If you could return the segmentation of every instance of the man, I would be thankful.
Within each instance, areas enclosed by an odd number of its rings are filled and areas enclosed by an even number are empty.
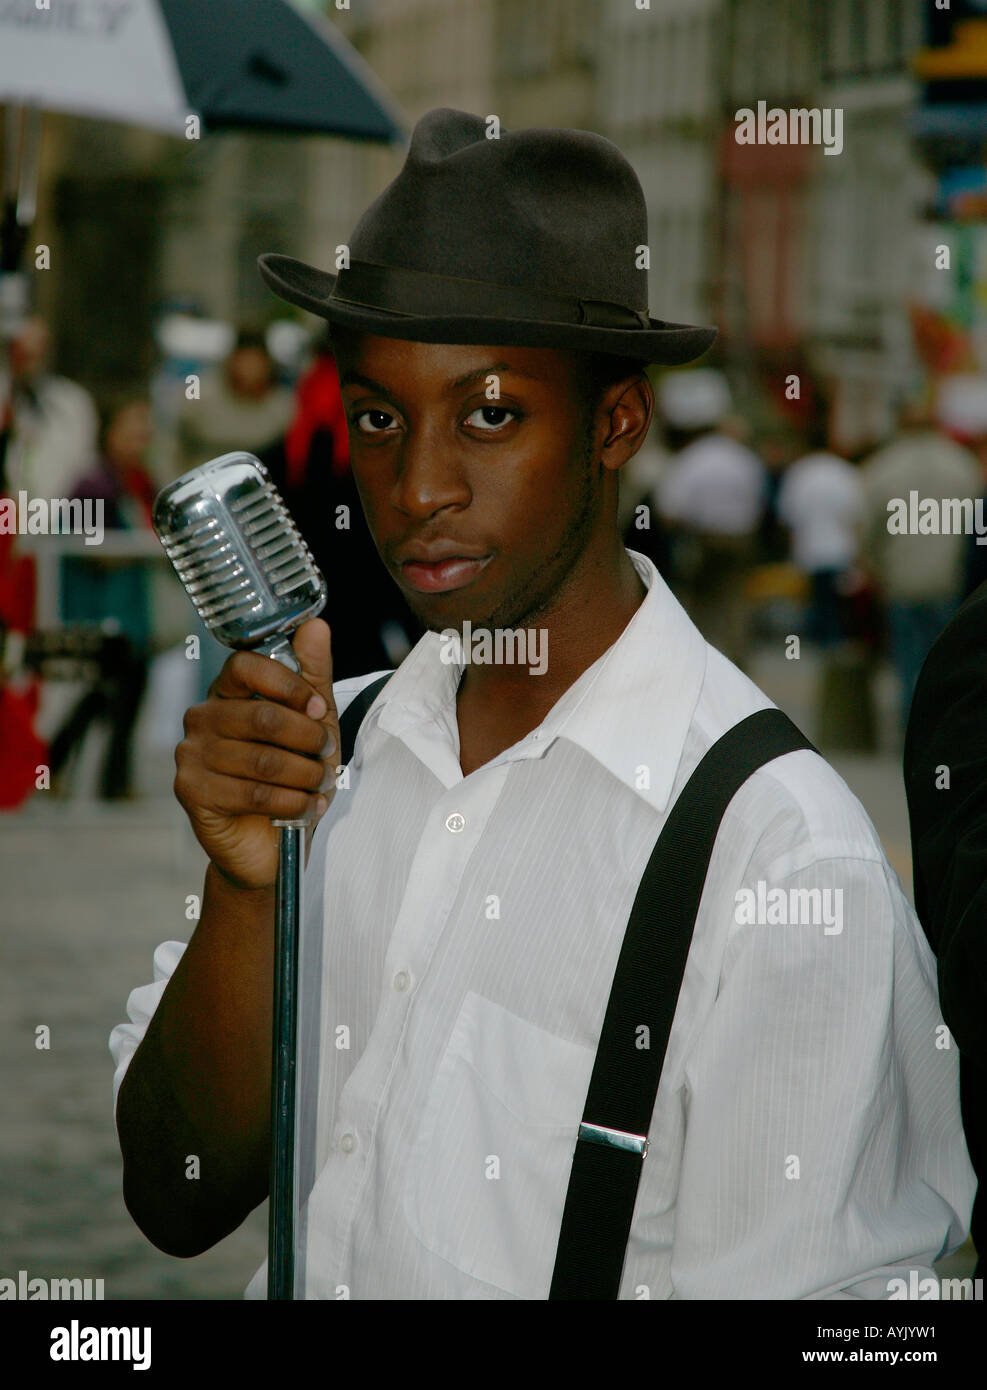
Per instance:
[[[99,796],[105,800],[129,800],[137,796],[133,775],[134,733],[146,689],[152,648],[151,572],[142,558],[128,561],[115,558],[104,564],[98,558],[69,556],[63,560],[60,578],[60,613],[64,624],[92,629],[115,625],[114,641],[106,647],[94,679],[52,735],[48,761],[55,790],[67,789],[69,760],[79,755],[93,723],[101,723],[108,733],[103,754]],[[147,462],[154,435],[150,404],[143,396],[127,394],[104,402],[100,411],[98,466],[76,481],[71,496],[103,507],[103,524],[108,531],[151,529],[154,486]]]
[[[920,395],[904,402],[899,434],[860,466],[865,499],[864,560],[873,574],[887,606],[891,656],[899,680],[901,730],[904,735],[918,673],[934,641],[959,604],[963,576],[964,536],[944,527],[939,534],[898,532],[892,525],[892,502],[908,507],[911,492],[921,499],[975,499],[982,489],[976,459],[937,427],[928,399]]]
[[[810,431],[809,452],[792,463],[783,474],[777,498],[777,515],[790,530],[791,560],[809,579],[811,589],[808,615],[808,637],[825,649],[839,644],[845,636],[839,610],[839,585],[857,561],[864,506],[858,469],[831,451],[826,414]]]
[[[243,450],[262,456],[279,447],[292,418],[294,403],[292,390],[278,381],[275,363],[261,329],[242,324],[238,327],[231,351],[217,370],[205,376],[200,397],[183,400],[175,421],[174,466],[176,476],[228,452]],[[196,614],[194,621],[200,641],[199,691],[203,699],[225,660],[224,650]]]
[[[170,942],[155,954],[156,983],[134,992],[112,1040],[126,1202],[145,1234],[171,1254],[197,1254],[234,1229],[267,1194],[273,893],[278,848],[268,816],[315,812],[303,937],[300,1073],[301,1294],[307,1298],[545,1298],[549,1292],[574,1143],[627,917],[647,859],[677,795],[704,752],[736,721],[771,702],[700,636],[647,558],[622,546],[617,528],[618,472],[645,440],[654,406],[642,362],[684,363],[709,347],[714,331],[650,319],[638,252],[647,235],[643,194],[632,169],[610,143],[586,132],[530,129],[487,140],[482,118],[440,109],[418,122],[403,169],[360,220],[338,278],[280,255],[261,258],[263,275],[280,293],[331,321],[348,419],[353,472],[381,560],[428,630],[370,707],[346,773],[337,779],[338,715],[372,675],[333,684],[328,631],[320,618],[301,626],[294,641],[302,676],[250,652],[231,657],[205,703],[188,712],[175,788],[210,859],[201,918],[187,947]],[[752,776],[729,807],[713,853],[657,1096],[620,1290],[622,1298],[775,1298],[888,1296],[891,1284],[963,1240],[974,1182],[959,1121],[955,1056],[934,1046],[937,1012],[931,954],[862,808],[817,753],[800,750]],[[838,926],[757,923],[737,907],[764,886],[844,897]],[[472,631],[524,639],[497,663],[472,644]],[[186,1180],[187,1154],[200,1157],[199,1179]],[[263,1295],[263,1267],[247,1294]]]
[[[94,465],[97,449],[98,415],[91,395],[77,383],[47,370],[51,336],[44,320],[36,316],[23,321],[10,343],[6,368],[0,367],[0,490],[14,497],[23,489],[30,497],[68,497],[75,482]]]
[[[982,585],[965,602],[933,644],[917,681],[906,735],[903,764],[910,822],[916,909],[936,953],[943,1014],[960,1050],[962,1114],[971,1157],[981,1181],[973,1213],[972,1234],[979,1256],[977,1275],[982,1278],[987,1245],[987,1101],[987,856],[987,733],[983,714],[987,683],[987,585]]]
[[[743,590],[756,554],[756,541],[766,502],[768,481],[765,468],[755,454],[725,429],[732,403],[724,374],[708,367],[688,373],[667,374],[660,383],[660,404],[674,458],[662,476],[658,492],[659,507],[666,521],[679,531],[680,574],[684,582],[684,597],[690,616],[708,641],[744,670],[750,638],[750,605]]]
[[[276,365],[267,346],[264,332],[242,324],[238,329],[231,351],[219,368],[204,378],[200,397],[184,401],[175,423],[177,442],[176,473],[181,473],[223,453],[244,449],[259,454],[279,443],[290,426],[294,409],[292,390],[278,381]]]

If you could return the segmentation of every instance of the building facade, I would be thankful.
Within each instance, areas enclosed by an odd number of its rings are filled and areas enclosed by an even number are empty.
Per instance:
[[[354,0],[295,0],[336,23],[412,123],[440,104],[498,116],[505,126],[558,125],[594,129],[614,140],[638,169],[648,204],[651,312],[671,320],[717,323],[721,334],[711,358],[725,364],[746,413],[756,420],[798,408],[784,398],[783,383],[795,371],[833,395],[841,437],[854,449],[887,431],[894,394],[913,369],[909,302],[930,236],[922,219],[935,179],[909,121],[920,89],[911,65],[925,38],[926,7],[918,0],[634,0]],[[161,306],[186,306],[216,319],[263,322],[294,312],[271,295],[255,270],[262,251],[280,251],[330,268],[362,212],[400,166],[405,151],[325,137],[217,133],[189,142],[67,117],[45,119],[59,129],[48,141],[39,225],[59,247],[64,272],[38,282],[39,306],[52,318],[65,369],[87,380],[143,374],[153,356],[152,319]],[[843,148],[831,157],[814,145],[738,144],[736,112],[768,107],[840,110]],[[111,326],[103,347],[92,348],[92,323]]]

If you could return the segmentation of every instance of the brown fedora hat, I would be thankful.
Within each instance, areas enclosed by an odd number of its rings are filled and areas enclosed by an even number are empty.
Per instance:
[[[520,345],[611,353],[662,364],[682,364],[700,357],[716,339],[716,328],[667,322],[649,317],[647,271],[640,267],[641,248],[647,244],[647,206],[635,171],[614,144],[593,132],[538,127],[488,136],[488,122],[476,115],[442,107],[428,113],[415,125],[403,168],[363,214],[348,244],[349,264],[335,275],[282,254],[268,253],[257,258],[262,278],[280,297],[330,321],[377,335],[431,342]]]

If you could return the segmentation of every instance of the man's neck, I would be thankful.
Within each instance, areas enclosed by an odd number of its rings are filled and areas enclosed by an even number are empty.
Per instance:
[[[489,719],[501,715],[505,725],[535,727],[582,673],[617,641],[645,597],[648,591],[621,543],[617,564],[600,566],[585,574],[581,585],[568,587],[558,603],[523,629],[527,638],[527,661],[470,661],[470,650],[457,695],[458,708],[484,712]],[[533,669],[532,656],[536,656],[544,671]]]

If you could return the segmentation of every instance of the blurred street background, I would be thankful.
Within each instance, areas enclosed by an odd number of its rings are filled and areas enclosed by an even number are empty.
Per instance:
[[[599,131],[634,163],[648,200],[651,314],[669,321],[718,325],[719,339],[699,368],[653,371],[659,410],[652,436],[621,481],[624,543],[651,556],[704,632],[816,741],[866,807],[906,891],[911,892],[908,820],[899,759],[912,689],[927,649],[962,599],[987,577],[987,550],[974,535],[888,535],[888,501],[910,495],[983,500],[987,483],[987,0],[955,0],[948,13],[920,0],[660,0],[641,10],[627,0],[353,0],[349,8],[295,0],[307,21],[344,37],[407,127],[437,105],[497,116],[504,127],[565,126]],[[185,898],[201,891],[204,860],[170,791],[184,708],[202,698],[226,655],[201,629],[149,526],[154,493],[185,470],[232,449],[248,449],[268,465],[327,577],[336,679],[398,664],[421,632],[377,559],[352,481],[337,379],[322,321],[276,300],[255,269],[258,254],[278,251],[332,270],[360,215],[404,161],[400,140],[277,128],[208,130],[196,138],[60,110],[39,112],[36,207],[29,225],[17,226],[9,195],[22,113],[10,102],[4,115],[4,264],[0,284],[0,496],[103,500],[108,531],[100,546],[57,535],[0,535],[0,1054],[6,1063],[0,1145],[0,1273],[104,1278],[107,1298],[238,1297],[267,1252],[265,1207],[219,1247],[192,1261],[171,1260],[144,1241],[122,1204],[107,1040],[162,940],[189,938]],[[759,107],[840,110],[842,144],[738,144],[736,112]],[[971,1246],[941,1272],[972,1273]],[[34,1046],[40,1024],[52,1030],[49,1050]]]

